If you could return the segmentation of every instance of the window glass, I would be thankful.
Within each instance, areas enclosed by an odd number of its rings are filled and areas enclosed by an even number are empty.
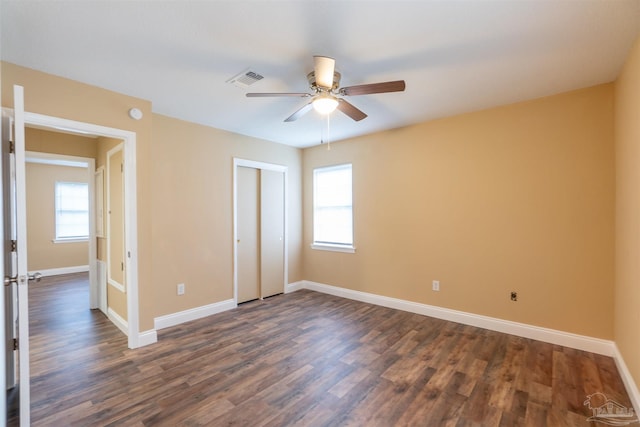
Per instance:
[[[343,165],[314,169],[314,244],[323,244],[353,246],[352,186],[352,164]]]
[[[89,234],[89,214],[88,183],[80,183],[56,182],[55,189],[55,219],[56,239],[71,239],[88,238]]]

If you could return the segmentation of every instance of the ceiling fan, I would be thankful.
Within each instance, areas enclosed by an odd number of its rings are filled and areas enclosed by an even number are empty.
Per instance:
[[[300,97],[311,98],[310,102],[306,104],[283,121],[292,122],[303,116],[313,108],[320,113],[326,115],[337,109],[354,120],[359,121],[367,117],[366,114],[344,99],[343,96],[350,96],[405,91],[405,81],[401,80],[359,85],[339,88],[341,74],[335,70],[335,59],[323,56],[314,56],[314,70],[306,76],[313,93],[247,93],[246,97]]]

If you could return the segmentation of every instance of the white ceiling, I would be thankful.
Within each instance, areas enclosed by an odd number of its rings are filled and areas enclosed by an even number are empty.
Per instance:
[[[337,111],[331,117],[329,137],[332,141],[452,115],[525,100],[612,81],[617,77],[631,46],[640,33],[640,0],[311,1],[13,1],[1,0],[1,56],[3,60],[152,101],[154,112],[246,135],[300,147],[319,144],[324,122],[314,111],[292,124],[282,121],[308,101],[301,98],[245,98],[245,90],[225,82],[248,67],[265,77],[248,89],[252,92],[307,92],[306,74],[313,69],[312,55],[334,56],[337,70],[342,73],[341,86],[405,79],[407,86],[406,92],[349,97],[349,101],[370,116],[357,123]]]

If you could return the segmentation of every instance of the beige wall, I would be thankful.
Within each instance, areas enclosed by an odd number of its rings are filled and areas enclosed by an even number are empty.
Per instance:
[[[613,238],[614,216],[613,86],[609,84],[537,100],[473,113],[332,144],[330,151],[320,145],[303,151],[304,202],[304,278],[311,281],[606,339],[613,339]],[[355,255],[312,250],[312,171],[314,167],[353,162]],[[431,291],[431,280],[440,280],[440,292]],[[519,300],[513,303],[509,298],[511,290],[518,292]]]
[[[25,147],[27,151],[41,152],[82,157],[91,158],[96,158],[97,152],[97,139],[93,138],[32,128],[25,128]]]
[[[152,169],[154,187],[152,208],[153,214],[152,228],[155,301],[157,315],[163,315],[232,298],[233,294],[232,167],[234,157],[288,166],[289,201],[288,206],[289,282],[302,280],[300,255],[301,233],[301,151],[291,147],[259,140],[154,114],[153,121],[154,143]],[[175,295],[177,283],[185,283],[186,293],[182,296]]]
[[[13,84],[19,84],[25,88],[25,107],[26,111],[58,117],[136,132],[137,152],[137,198],[138,216],[137,220],[138,238],[138,270],[140,331],[153,329],[154,307],[154,286],[151,281],[151,178],[150,173],[151,163],[151,126],[152,120],[151,103],[145,100],[117,93],[8,63],[2,61],[2,106],[12,107]],[[139,108],[144,114],[143,120],[135,121],[128,117],[128,110],[133,107]]]
[[[615,86],[616,201],[615,294],[615,341],[636,383],[640,387],[640,209],[640,39],[638,39]]]
[[[28,208],[29,221],[28,226],[28,256],[29,270],[54,268],[84,265],[88,264],[88,243],[75,243],[55,244],[51,243],[51,237],[47,239],[42,233],[53,234],[52,223],[47,223],[43,221],[48,216],[43,216],[39,212]],[[25,147],[27,151],[57,154],[90,158],[96,158],[97,150],[97,139],[83,136],[32,128],[25,128]],[[28,187],[27,192],[28,200],[32,200],[31,206],[38,202],[34,197],[34,191],[42,191],[34,189],[30,192]],[[29,170],[35,167],[32,163],[27,169],[27,179],[29,179]],[[38,170],[47,170],[45,166],[39,164]],[[82,179],[86,183],[86,170]],[[46,190],[46,197],[53,196]],[[39,233],[38,237],[33,233]],[[41,212],[48,212],[48,209]],[[49,211],[53,213],[53,208]]]
[[[27,163],[26,168],[27,224],[28,271],[32,271],[79,266],[85,266],[89,264],[88,242],[54,243],[55,233],[55,185],[56,181],[88,183],[88,169],[84,168],[33,163]]]

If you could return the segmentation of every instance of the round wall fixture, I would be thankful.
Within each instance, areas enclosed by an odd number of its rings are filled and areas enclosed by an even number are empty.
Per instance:
[[[136,120],[140,120],[143,116],[143,114],[141,110],[137,108],[131,108],[128,112],[129,115],[132,119]]]

